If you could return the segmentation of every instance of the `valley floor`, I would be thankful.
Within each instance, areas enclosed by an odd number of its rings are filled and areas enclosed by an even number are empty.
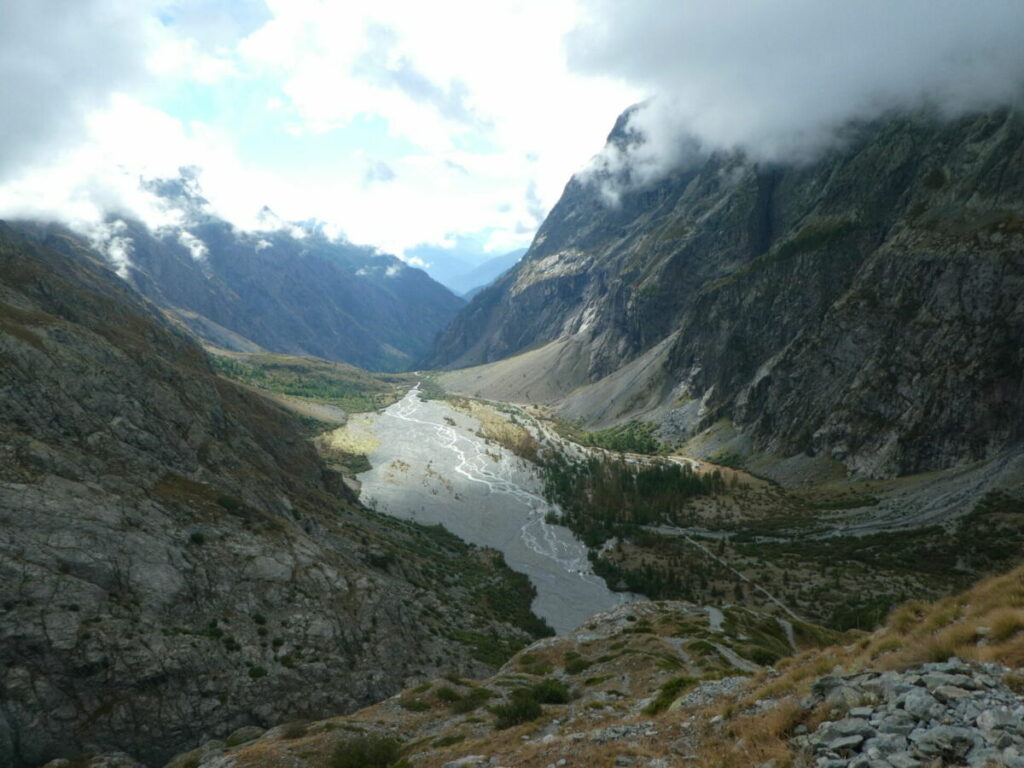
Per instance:
[[[418,385],[398,402],[378,413],[354,415],[345,431],[366,441],[371,469],[358,475],[362,501],[375,511],[425,524],[440,524],[467,542],[500,550],[512,568],[528,575],[538,591],[533,610],[558,632],[570,631],[594,614],[632,598],[629,594],[612,592],[593,571],[584,545],[565,527],[547,521],[554,508],[545,500],[536,468],[501,445],[482,436],[480,422],[470,414],[457,410],[443,400],[423,400]]]

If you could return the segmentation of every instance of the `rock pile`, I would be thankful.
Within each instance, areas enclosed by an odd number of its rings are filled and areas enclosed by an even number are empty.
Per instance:
[[[952,657],[948,662],[927,664],[901,672],[869,672],[852,676],[827,675],[816,682],[807,705],[814,706],[825,702],[844,712],[842,719],[822,722],[814,732],[797,735],[792,741],[802,755],[799,765],[816,768],[913,768],[917,766],[952,766],[1024,768],[1024,698],[1007,685],[1009,670],[997,664],[971,664]]]

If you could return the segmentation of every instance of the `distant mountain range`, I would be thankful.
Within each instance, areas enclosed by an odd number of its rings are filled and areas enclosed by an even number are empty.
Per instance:
[[[474,266],[452,256],[439,254],[431,258],[424,270],[434,279],[465,299],[470,298],[514,266],[528,250],[522,248],[494,257]]]
[[[328,238],[314,225],[293,226],[269,232],[242,233],[216,217],[194,212],[184,230],[153,232],[139,222],[128,220],[120,235],[130,242],[130,261],[126,281],[202,339],[217,346],[248,352],[260,348],[275,352],[313,356],[349,363],[371,370],[394,371],[411,369],[429,349],[436,335],[465,303],[422,271],[374,249]],[[52,225],[16,224],[22,233],[38,239],[60,230]],[[197,210],[196,200],[179,200],[187,194],[180,184],[165,183],[159,191]]]

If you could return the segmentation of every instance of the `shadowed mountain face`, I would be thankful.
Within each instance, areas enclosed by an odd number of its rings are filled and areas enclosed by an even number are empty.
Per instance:
[[[330,240],[315,230],[298,237],[285,230],[253,234],[240,233],[225,222],[199,212],[197,200],[170,183],[160,192],[191,210],[191,249],[174,234],[155,233],[133,221],[121,235],[131,240],[131,261],[127,281],[163,308],[174,312],[194,333],[216,345],[244,350],[246,339],[269,351],[313,356],[354,364],[370,370],[396,371],[410,369],[429,349],[436,335],[465,303],[418,268],[411,268],[395,257],[378,254],[371,248]],[[22,224],[21,229],[34,236],[45,236],[47,228]]]
[[[124,750],[154,766],[201,739],[224,735],[243,725],[350,711],[452,667],[470,674],[488,669],[529,638],[530,616],[531,587],[491,552],[470,548],[442,531],[382,518],[366,511],[316,454],[295,417],[267,399],[215,375],[204,353],[76,239],[52,234],[30,242],[0,222],[0,616],[0,766],[31,766],[88,751]]]
[[[408,370],[427,352],[435,336],[465,303],[419,269],[410,268],[397,258],[375,254],[371,249],[333,242],[315,233],[299,239],[281,231],[256,237],[237,234],[221,221],[210,221],[191,230],[209,249],[206,258],[196,262],[178,242],[160,240],[133,228],[135,268],[129,279],[140,291],[163,306],[190,310],[275,352],[310,355],[357,365],[372,370]]]
[[[629,188],[627,178],[572,179],[520,264],[473,300],[439,338],[429,362],[450,368],[487,363],[558,342],[558,387],[547,399],[561,401],[570,415],[607,424],[638,416],[654,417],[676,436],[690,436],[725,418],[740,426],[754,450],[786,456],[802,453],[838,458],[856,472],[885,475],[927,470],[985,457],[1020,443],[1024,433],[1024,119],[1015,112],[998,111],[947,122],[907,115],[852,128],[841,147],[801,166],[754,164],[735,154],[713,154],[644,188]],[[643,374],[607,378],[633,360]],[[611,185],[621,193],[617,204],[610,206],[600,187]],[[622,119],[608,140],[627,142]],[[601,394],[588,403],[586,385],[605,381],[590,389]],[[539,389],[532,371],[521,375]]]

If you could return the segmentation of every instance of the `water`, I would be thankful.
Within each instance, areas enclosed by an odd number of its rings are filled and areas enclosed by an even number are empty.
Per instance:
[[[472,416],[456,411],[442,401],[421,401],[418,384],[404,398],[381,413],[365,416],[365,425],[380,443],[368,456],[373,468],[359,475],[364,503],[380,512],[427,524],[441,524],[467,542],[500,550],[511,568],[527,575],[538,590],[532,609],[558,632],[570,631],[594,614],[633,598],[629,595],[613,592],[592,571],[585,546],[564,526],[548,524],[545,519],[551,507],[540,494],[540,480],[534,467],[503,448],[478,436],[479,424]]]

